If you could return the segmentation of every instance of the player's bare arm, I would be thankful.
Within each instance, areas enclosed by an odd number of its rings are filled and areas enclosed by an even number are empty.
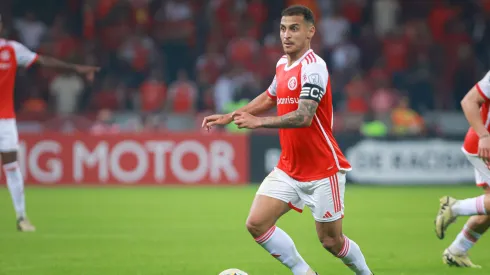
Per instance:
[[[39,55],[38,59],[37,59],[36,63],[42,66],[51,68],[76,71],[77,73],[82,74],[86,76],[88,80],[92,81],[94,77],[95,72],[99,71],[100,69],[99,67],[74,64],[65,62],[55,58],[46,56]]]
[[[271,117],[266,117],[260,118],[260,127],[269,128],[297,128],[308,127],[311,125],[312,121],[317,109],[318,105],[316,101],[309,99],[300,99],[298,103],[298,110],[294,111],[281,116]]]
[[[480,139],[479,142],[478,155],[482,158],[488,160],[490,159],[490,134],[487,130],[481,117],[480,112],[480,108],[483,103],[488,100],[478,91],[478,87],[474,86],[466,95],[461,102],[462,109],[469,123],[472,128],[478,135]]]
[[[267,95],[268,91],[265,91],[250,102],[246,105],[232,113],[226,114],[217,114],[205,117],[202,124],[202,128],[206,128],[209,130],[212,126],[217,125],[225,125],[231,123],[233,120],[234,114],[239,113],[246,112],[253,115],[258,115],[270,110],[276,106],[276,101],[272,99]]]

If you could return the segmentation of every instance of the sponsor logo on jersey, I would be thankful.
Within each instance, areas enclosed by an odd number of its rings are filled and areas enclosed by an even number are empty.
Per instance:
[[[277,98],[277,105],[288,104],[298,104],[299,100],[299,98],[295,97],[286,97],[282,98]]]

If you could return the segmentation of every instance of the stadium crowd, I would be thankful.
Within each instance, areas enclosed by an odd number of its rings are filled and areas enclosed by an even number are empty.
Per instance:
[[[274,76],[275,63],[282,54],[279,27],[280,9],[292,4],[303,4],[315,11],[317,30],[313,45],[314,50],[326,60],[331,77],[337,130],[373,129],[377,126],[366,122],[386,121],[392,133],[423,133],[428,127],[423,115],[432,110],[459,110],[461,98],[489,67],[490,17],[490,0],[448,0],[416,1],[410,0],[119,0],[11,1],[13,13],[2,12],[6,27],[3,36],[20,41],[33,50],[73,62],[98,65],[103,68],[94,83],[88,83],[76,74],[34,69],[22,73],[17,80],[16,101],[20,121],[49,121],[44,125],[63,125],[58,122],[68,117],[80,128],[82,124],[95,131],[106,131],[109,124],[111,132],[139,128],[169,130],[188,130],[197,128],[202,116],[211,112],[227,112],[245,103],[267,88]]]

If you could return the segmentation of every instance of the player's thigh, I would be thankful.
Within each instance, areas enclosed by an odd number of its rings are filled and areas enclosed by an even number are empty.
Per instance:
[[[343,218],[344,214],[344,198],[346,177],[345,173],[339,173],[324,179],[311,182],[307,184],[303,183],[300,189],[299,195],[304,202],[310,209],[315,220],[315,221],[323,223],[328,222],[333,222]]]
[[[490,186],[490,169],[488,164],[480,158],[478,156],[466,155],[467,158],[469,162],[473,165],[475,173],[475,181],[477,186],[481,187]]]
[[[0,119],[0,155],[2,159],[2,163],[5,164],[16,161],[17,160],[18,140],[18,134],[15,119]]]
[[[302,211],[303,206],[297,191],[292,184],[287,182],[289,179],[280,175],[277,171],[273,171],[266,177],[260,186],[253,201],[247,221],[247,225],[255,224],[256,225],[262,225],[264,224],[272,226],[277,220],[281,216],[292,208],[299,211]]]

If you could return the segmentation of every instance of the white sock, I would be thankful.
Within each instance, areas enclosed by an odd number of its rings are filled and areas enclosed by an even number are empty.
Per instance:
[[[475,243],[479,240],[481,236],[482,235],[470,229],[465,225],[462,230],[457,236],[453,243],[449,246],[449,250],[454,254],[459,255],[463,255],[467,253],[470,248],[472,248]]]
[[[14,162],[3,165],[3,170],[4,170],[7,182],[7,185],[11,195],[15,211],[16,211],[17,218],[24,218],[26,215],[25,201],[24,190],[24,183],[23,179],[18,162]]]
[[[486,215],[486,212],[484,202],[484,195],[480,195],[482,196],[462,200],[458,200],[451,208],[452,211],[454,216],[465,216],[482,215]]]
[[[371,275],[372,273],[369,268],[361,251],[360,248],[355,242],[344,236],[344,244],[342,248],[337,257],[341,259],[345,265],[347,265],[351,270],[355,272],[356,275]]]
[[[265,249],[274,257],[287,267],[292,271],[294,275],[304,275],[309,270],[309,266],[301,256],[297,250],[293,241],[288,234],[281,229],[273,225],[266,233],[255,239],[257,243],[261,245]]]

